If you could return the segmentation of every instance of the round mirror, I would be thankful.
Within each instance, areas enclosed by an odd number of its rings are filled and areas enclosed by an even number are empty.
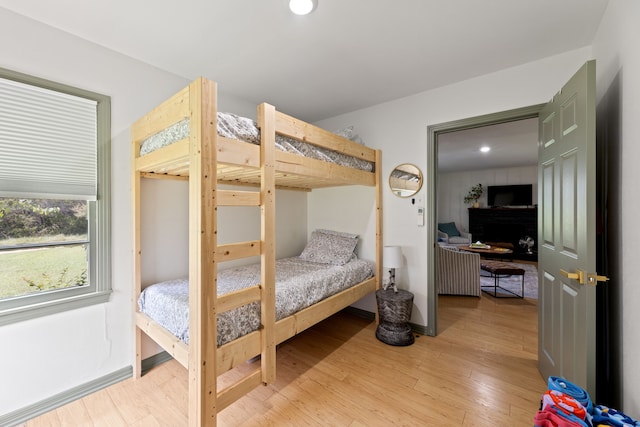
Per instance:
[[[397,166],[391,173],[389,177],[389,183],[391,190],[396,196],[405,198],[415,195],[421,188],[423,181],[423,177],[419,168],[413,164],[405,163]]]

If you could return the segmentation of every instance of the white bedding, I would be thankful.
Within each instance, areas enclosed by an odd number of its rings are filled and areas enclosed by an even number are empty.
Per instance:
[[[276,320],[279,320],[367,279],[373,276],[374,272],[372,264],[366,261],[355,259],[343,265],[334,265],[305,261],[297,257],[276,260]],[[184,342],[189,342],[188,283],[187,279],[177,279],[149,286],[141,293],[138,303],[140,311],[149,316]],[[217,342],[218,346],[258,329],[260,325],[260,306],[257,302],[217,315],[218,327]],[[260,280],[260,264],[254,264],[248,266],[218,271],[218,296],[257,284]]]
[[[366,171],[373,171],[373,163],[320,147],[280,135],[276,135],[276,146],[279,150],[299,155]],[[217,116],[218,133],[223,136],[258,145],[260,144],[260,131],[256,123],[252,120],[229,113],[219,112]],[[140,154],[142,156],[170,144],[189,137],[189,119],[187,118],[146,139],[141,143]]]

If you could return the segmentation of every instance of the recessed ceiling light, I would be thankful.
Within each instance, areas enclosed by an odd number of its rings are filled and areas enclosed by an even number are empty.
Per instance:
[[[298,15],[306,15],[310,13],[314,10],[317,5],[317,0],[290,0],[289,5],[290,10],[294,13]]]
[[[480,150],[482,153],[486,153],[490,151],[491,149],[490,147],[486,146],[482,146],[480,149]]]

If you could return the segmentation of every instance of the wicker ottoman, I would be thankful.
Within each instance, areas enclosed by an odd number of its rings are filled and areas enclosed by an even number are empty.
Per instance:
[[[408,291],[402,290],[395,292],[391,287],[386,290],[381,289],[376,292],[376,296],[379,318],[379,324],[376,330],[376,337],[381,341],[387,344],[397,346],[407,346],[413,344],[415,339],[408,323],[410,319],[413,303],[414,295]]]
[[[493,285],[485,285],[481,286],[482,291],[485,292],[494,297],[513,297],[524,298],[524,278],[525,270],[511,263],[499,261],[481,260],[480,265],[481,270],[488,272],[494,280]],[[501,287],[499,283],[500,279],[509,276],[515,276],[522,276],[520,295],[508,289]],[[498,294],[497,292],[498,288],[512,295]],[[488,291],[493,288],[493,292]]]

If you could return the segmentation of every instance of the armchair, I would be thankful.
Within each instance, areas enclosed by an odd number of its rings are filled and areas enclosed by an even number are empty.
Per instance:
[[[470,245],[472,242],[472,234],[459,231],[457,227],[453,221],[448,223],[438,223],[438,241],[449,244],[463,244]]]
[[[480,255],[476,253],[461,251],[456,249],[446,248],[437,245],[437,259],[436,282],[438,294],[457,295],[480,296],[481,292],[480,273]]]

